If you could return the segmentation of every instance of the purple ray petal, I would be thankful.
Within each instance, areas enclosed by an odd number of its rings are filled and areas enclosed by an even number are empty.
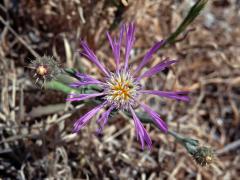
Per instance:
[[[86,82],[75,82],[70,84],[69,86],[72,87],[79,87],[88,85],[99,84],[104,84],[102,82],[90,81]]]
[[[120,54],[122,39],[123,38],[124,26],[122,26],[120,32],[118,42],[115,37],[113,41],[108,31],[107,34],[107,36],[111,47],[113,52],[114,57],[116,65],[116,69],[118,73],[119,69],[120,59]]]
[[[80,53],[83,55],[87,58],[93,63],[102,71],[107,75],[109,75],[108,71],[105,68],[100,62],[94,53],[89,47],[87,43],[88,42],[82,41],[81,40],[81,44],[84,51]]]
[[[70,87],[79,87],[88,85],[97,84],[101,84],[103,85],[104,83],[86,74],[83,74],[78,72],[75,74],[79,79],[79,81],[75,82],[70,84]]]
[[[142,149],[144,149],[145,142],[146,142],[149,149],[151,149],[152,143],[151,139],[148,134],[146,130],[143,126],[141,122],[137,116],[136,115],[133,109],[130,106],[131,113],[133,117],[135,128],[137,136],[137,139],[140,139]]]
[[[102,82],[86,74],[81,73],[77,72],[75,75],[79,78],[81,82],[90,81],[91,81]]]
[[[146,65],[152,57],[152,56],[161,46],[165,44],[166,41],[164,40],[160,40],[162,41],[157,42],[145,55],[141,62],[137,68],[134,73],[135,75],[140,69],[141,71],[142,67]]]
[[[84,127],[89,120],[107,103],[105,102],[101,104],[96,107],[84,115],[74,123],[74,125],[73,132],[77,132]]]
[[[142,103],[140,104],[141,106],[144,110],[145,111],[153,118],[153,122],[157,125],[158,128],[162,130],[162,131],[166,133],[168,130],[167,124],[161,119],[159,115],[148,106]]]
[[[166,97],[171,99],[175,99],[188,102],[191,99],[188,96],[189,93],[191,93],[187,91],[183,91],[169,92],[165,91],[151,90],[142,90],[141,93],[147,94],[151,94],[163,97]]]
[[[71,94],[70,93],[69,98],[66,99],[66,101],[70,101],[71,102],[76,101],[80,101],[91,98],[101,96],[105,94],[103,93],[96,93],[92,94]]]
[[[152,76],[163,70],[172,64],[176,63],[178,61],[174,60],[167,60],[169,59],[165,60],[164,61],[159,63],[153,67],[148,70],[140,76],[136,79],[138,80],[141,80],[143,78]]]
[[[114,108],[112,105],[106,112],[102,113],[101,117],[97,120],[98,125],[99,123],[99,128],[97,130],[97,134],[101,134],[104,127],[108,120],[108,118],[111,112]]]
[[[128,27],[127,26],[125,27],[126,31],[126,40],[125,55],[125,62],[124,69],[127,70],[129,58],[131,49],[132,49],[135,39],[134,32],[135,34],[135,27],[134,23],[130,23]]]

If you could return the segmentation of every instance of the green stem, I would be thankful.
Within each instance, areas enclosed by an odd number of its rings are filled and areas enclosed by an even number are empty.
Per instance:
[[[50,89],[57,90],[67,94],[74,93],[80,93],[80,91],[72,88],[58,81],[51,81],[45,84],[45,88]]]
[[[184,137],[181,135],[180,135],[173,131],[169,130],[168,129],[168,134],[175,138],[176,142],[180,143],[181,145],[185,147],[188,152],[192,155],[195,153],[196,153],[197,149],[199,145],[199,141],[194,139]]]

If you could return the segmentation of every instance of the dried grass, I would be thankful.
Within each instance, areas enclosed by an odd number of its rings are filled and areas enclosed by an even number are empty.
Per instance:
[[[51,0],[41,1],[28,0],[30,1],[5,1],[0,7],[0,39],[0,137],[0,177],[6,179],[152,179],[238,179],[240,170],[240,140],[240,116],[239,112],[240,104],[240,50],[239,6],[238,1],[230,0],[223,3],[210,2],[208,7],[192,25],[196,30],[188,34],[187,38],[172,47],[161,50],[152,65],[160,61],[163,56],[168,56],[180,59],[180,63],[163,73],[146,81],[147,85],[152,88],[170,90],[183,89],[192,91],[190,104],[179,103],[171,100],[146,98],[168,123],[170,128],[192,138],[199,139],[202,144],[211,146],[217,153],[215,162],[210,166],[203,168],[198,166],[181,146],[176,144],[172,138],[163,134],[150,125],[146,126],[153,140],[153,150],[143,152],[136,140],[133,125],[120,114],[109,122],[104,131],[104,137],[95,137],[95,131],[96,125],[94,120],[77,135],[71,133],[72,125],[75,119],[88,110],[80,105],[76,108],[69,104],[64,104],[65,95],[55,91],[38,89],[31,79],[29,72],[25,67],[36,56],[46,54],[52,55],[56,58],[65,66],[70,67],[83,68],[90,73],[98,74],[97,69],[79,56],[76,52],[79,47],[80,38],[87,39],[92,47],[103,61],[113,63],[112,55],[105,37],[105,31],[111,27],[121,17],[123,22],[134,20],[137,26],[137,39],[133,56],[133,62],[137,62],[154,42],[167,37],[183,19],[191,5],[191,0],[177,1],[153,1],[145,0],[123,2],[125,6],[121,6],[120,10],[110,1]],[[117,33],[117,27],[112,33]]]

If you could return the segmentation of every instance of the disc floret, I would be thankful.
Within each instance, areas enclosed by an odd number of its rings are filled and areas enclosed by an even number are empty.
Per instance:
[[[130,105],[131,106],[135,106],[135,98],[139,95],[138,92],[141,88],[141,87],[140,83],[128,72],[123,70],[115,73],[111,73],[109,77],[107,78],[105,88],[106,94],[105,98],[109,104],[115,106],[115,108],[129,110]]]

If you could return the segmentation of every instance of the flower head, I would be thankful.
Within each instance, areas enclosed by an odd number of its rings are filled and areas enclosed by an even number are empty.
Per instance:
[[[132,114],[137,136],[140,141],[143,149],[145,144],[150,148],[152,143],[150,138],[146,130],[134,111],[137,106],[140,106],[152,119],[155,124],[164,132],[169,131],[166,124],[155,111],[145,104],[139,101],[139,96],[148,94],[185,101],[189,101],[188,92],[184,91],[169,92],[154,90],[146,90],[142,88],[141,81],[142,79],[156,74],[178,61],[172,60],[168,58],[148,70],[137,77],[136,74],[138,74],[145,65],[150,61],[152,56],[165,42],[163,40],[158,42],[146,53],[141,62],[135,70],[130,70],[128,64],[130,57],[130,52],[133,46],[135,39],[134,32],[135,34],[135,27],[133,23],[128,24],[121,27],[120,33],[118,38],[112,38],[108,32],[107,35],[114,56],[116,67],[115,72],[110,72],[100,61],[85,41],[81,41],[83,52],[80,53],[87,58],[99,68],[105,76],[105,80],[98,80],[86,74],[77,73],[76,75],[80,80],[70,85],[73,87],[80,87],[88,85],[94,85],[99,86],[102,90],[101,92],[90,94],[73,94],[66,100],[71,101],[79,101],[91,98],[100,97],[103,101],[103,103],[94,108],[75,122],[74,127],[75,132],[79,131],[93,116],[103,108],[109,108],[106,112],[105,111],[97,122],[100,124],[99,132],[101,131],[106,123],[112,110],[127,110]],[[124,62],[121,62],[120,56],[123,39],[125,39],[125,51]]]
[[[31,69],[33,69],[34,75],[32,75],[36,78],[36,82],[38,82],[40,79],[44,85],[45,81],[49,81],[51,80],[61,72],[61,68],[60,70],[59,65],[53,58],[53,57],[48,56],[44,55],[44,56],[36,58],[35,60],[31,61],[31,65],[28,67]]]
[[[212,149],[204,146],[201,146],[197,148],[196,152],[192,155],[195,160],[197,163],[198,164],[202,166],[205,166],[211,164],[214,160],[214,154]]]
[[[113,105],[115,108],[120,109],[124,109],[129,110],[132,105],[133,107],[136,103],[135,99],[136,99],[139,94],[138,92],[141,88],[140,82],[133,78],[129,72],[126,72],[123,70],[120,71],[115,73],[111,73],[109,77],[106,80],[106,85],[104,85],[104,90],[105,88],[106,95],[104,98],[108,101],[109,105]]]

